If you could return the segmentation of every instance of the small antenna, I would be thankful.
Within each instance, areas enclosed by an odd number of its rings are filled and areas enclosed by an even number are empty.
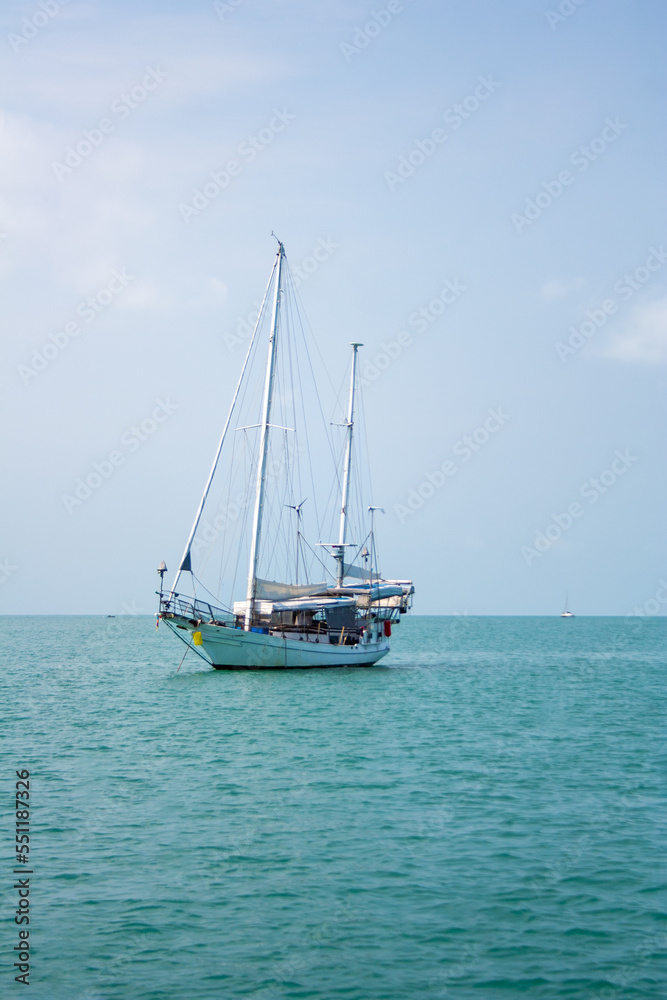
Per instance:
[[[164,576],[167,571],[167,567],[165,561],[163,560],[157,570],[157,572],[160,578],[160,590],[159,594],[160,598],[160,608],[162,604],[163,584],[163,580]]]

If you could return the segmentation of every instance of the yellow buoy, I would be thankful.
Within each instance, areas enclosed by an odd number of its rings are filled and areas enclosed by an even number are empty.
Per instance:
[[[199,631],[195,631],[193,634],[193,642],[195,646],[201,646],[203,641],[202,637],[202,633]]]

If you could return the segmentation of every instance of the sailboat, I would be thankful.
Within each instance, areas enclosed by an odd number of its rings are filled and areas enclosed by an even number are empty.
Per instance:
[[[360,488],[369,464],[360,457],[355,431],[360,399],[358,352],[362,343],[352,342],[349,388],[341,422],[323,422],[329,446],[314,442],[317,412],[324,416],[307,337],[283,243],[279,240],[276,258],[206,484],[170,591],[162,590],[166,564],[161,563],[158,620],[216,669],[372,666],[389,653],[392,628],[411,607],[414,588],[411,580],[385,578],[379,573],[374,516],[383,509],[363,501]],[[323,467],[326,457],[333,476],[327,515],[315,497],[326,477]],[[340,428],[337,455],[331,427]],[[261,344],[267,347],[263,365]]]
[[[561,617],[567,618],[574,617],[574,614],[568,610],[568,594],[566,593],[564,609],[562,613],[561,612]]]

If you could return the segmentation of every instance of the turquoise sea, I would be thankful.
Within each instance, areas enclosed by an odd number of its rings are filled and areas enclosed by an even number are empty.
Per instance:
[[[378,668],[216,673],[190,653],[177,673],[183,647],[148,617],[6,617],[0,619],[1,650],[3,902],[0,995],[38,1000],[236,1000],[492,1000],[519,997],[594,1000],[665,999],[667,978],[658,957],[667,944],[664,881],[666,815],[664,742],[667,623],[664,618],[530,618],[406,617],[394,634],[392,654]],[[14,781],[19,769],[30,770],[30,989],[15,982]]]

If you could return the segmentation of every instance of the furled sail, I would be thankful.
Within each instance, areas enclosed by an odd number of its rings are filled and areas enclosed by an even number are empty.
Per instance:
[[[325,582],[311,584],[295,585],[273,581],[265,580],[258,578],[256,582],[256,596],[257,600],[278,601],[292,598],[305,597],[323,593],[327,588],[327,583]]]
[[[381,579],[380,575],[376,573],[371,573],[362,567],[354,565],[345,565],[344,570],[344,578],[360,579],[366,581],[372,580],[375,581]]]

